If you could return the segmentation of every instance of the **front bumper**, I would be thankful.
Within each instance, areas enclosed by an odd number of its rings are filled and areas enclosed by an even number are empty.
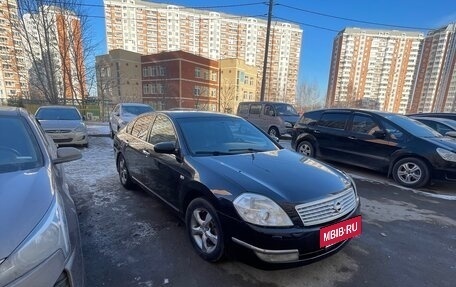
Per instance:
[[[306,264],[322,259],[335,253],[342,249],[349,240],[346,240],[324,248],[320,248],[320,228],[360,215],[359,204],[357,208],[347,215],[332,222],[312,227],[301,227],[281,228],[261,227],[250,224],[222,215],[221,216],[223,226],[227,226],[226,230],[230,239],[239,247],[244,250],[251,252],[264,263],[269,263],[274,264],[278,263],[285,264],[291,263]]]
[[[64,145],[84,145],[88,143],[88,134],[83,132],[71,132],[67,133],[49,133],[49,135],[57,145],[61,146]]]

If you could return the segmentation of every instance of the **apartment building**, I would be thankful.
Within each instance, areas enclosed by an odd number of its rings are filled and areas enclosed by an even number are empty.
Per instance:
[[[267,26],[267,22],[258,18],[243,17],[209,11],[192,9],[179,6],[142,1],[130,0],[104,0],[105,7],[107,44],[108,50],[119,48],[144,54],[154,54],[166,51],[175,51],[180,50],[218,61],[227,58],[237,58],[242,60],[248,65],[252,65],[257,67],[255,98],[259,98],[261,84]],[[302,30],[297,25],[281,22],[273,21],[271,27],[270,45],[269,50],[265,100],[294,103],[295,99],[302,35]]]
[[[410,113],[426,112],[456,112],[456,23],[452,23],[446,26],[429,33],[424,40],[423,48],[420,57],[416,82],[413,93],[413,97],[410,103],[409,110]]]
[[[346,28],[339,33],[334,40],[326,102],[326,107],[337,107],[350,106],[368,108],[401,113],[405,113],[412,95],[419,52],[424,37],[423,33],[392,30],[387,30],[352,28]]]
[[[28,94],[27,79],[24,57],[24,52],[22,46],[20,34],[14,29],[19,26],[18,19],[18,15],[17,0],[0,0],[0,84],[0,105],[5,105],[8,103],[8,99],[14,99],[16,100],[26,98]]]
[[[220,62],[220,111],[227,113],[236,113],[239,103],[245,101],[254,101],[259,99],[256,94],[257,86],[257,70],[256,66],[246,64],[245,61],[235,58],[231,59],[222,59]]]
[[[24,27],[23,40],[27,63],[26,68],[29,72],[29,84],[30,92],[32,97],[43,98],[45,93],[48,97],[51,95],[58,98],[58,101],[70,102],[75,103],[88,93],[86,85],[83,44],[80,18],[76,16],[74,12],[54,6],[40,6],[37,12],[32,14],[28,13],[23,16]],[[45,77],[46,81],[43,81],[43,71],[45,71]]]
[[[219,62],[183,51],[172,51],[149,55],[141,56],[142,84],[143,102],[149,104],[158,110],[177,108],[193,108],[203,110],[216,111],[218,106],[218,100]]]
[[[110,50],[107,55],[96,56],[96,66],[97,92],[98,98],[103,104],[103,114],[106,115],[111,111],[113,107],[119,103],[128,102],[135,102],[142,103],[143,101],[142,97],[141,54],[120,49]]]

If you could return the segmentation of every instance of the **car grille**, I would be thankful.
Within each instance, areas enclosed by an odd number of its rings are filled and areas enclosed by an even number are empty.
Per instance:
[[[355,193],[353,188],[348,188],[348,189],[338,194],[330,196],[326,198],[319,200],[299,205],[295,207],[305,227],[306,226],[310,226],[325,223],[339,218],[351,212],[356,206],[356,198]]]
[[[67,143],[72,141],[72,138],[68,138],[66,139],[54,139],[52,140],[56,143]]]
[[[69,133],[72,131],[70,130],[46,130],[47,133]]]

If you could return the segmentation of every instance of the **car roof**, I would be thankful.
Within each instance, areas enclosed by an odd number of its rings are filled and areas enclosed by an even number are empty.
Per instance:
[[[402,115],[396,113],[380,111],[376,110],[365,109],[345,108],[325,108],[327,109],[322,109],[314,110],[306,112],[304,113],[313,112],[361,112],[373,114],[376,114],[380,116],[397,115]]]
[[[123,106],[146,106],[150,107],[150,105],[141,103],[121,103],[118,105]]]
[[[171,118],[177,119],[186,118],[208,118],[212,117],[229,118],[241,118],[239,117],[234,115],[215,112],[205,111],[159,111],[157,112],[152,112],[152,114],[155,113],[155,114],[159,113],[164,114],[170,117]]]
[[[17,107],[13,107],[5,106],[6,107],[1,106],[0,109],[0,115],[5,116],[17,116],[23,111],[21,111],[22,109]]]
[[[69,109],[67,108],[77,109],[77,107],[73,106],[57,105],[49,105],[47,106],[40,106],[39,109]]]

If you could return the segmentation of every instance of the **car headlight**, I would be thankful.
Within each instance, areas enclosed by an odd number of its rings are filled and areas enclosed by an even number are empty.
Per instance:
[[[82,125],[80,126],[77,127],[77,129],[76,127],[74,131],[77,132],[86,132],[86,127]]]
[[[289,122],[285,122],[285,127],[288,128],[292,128],[293,126],[293,124]]]
[[[456,162],[456,153],[452,152],[442,148],[437,148],[436,150],[439,155],[445,160],[447,161]]]
[[[250,223],[263,226],[292,226],[293,224],[289,217],[280,206],[270,199],[264,196],[258,194],[248,193],[243,193],[235,199],[233,203],[235,208],[243,220]]]
[[[55,199],[43,218],[28,236],[21,244],[0,266],[1,281],[10,282],[29,271],[44,261],[58,250],[61,250],[66,258],[70,251],[69,235],[66,218],[62,204],[62,200],[59,194],[56,194]]]

